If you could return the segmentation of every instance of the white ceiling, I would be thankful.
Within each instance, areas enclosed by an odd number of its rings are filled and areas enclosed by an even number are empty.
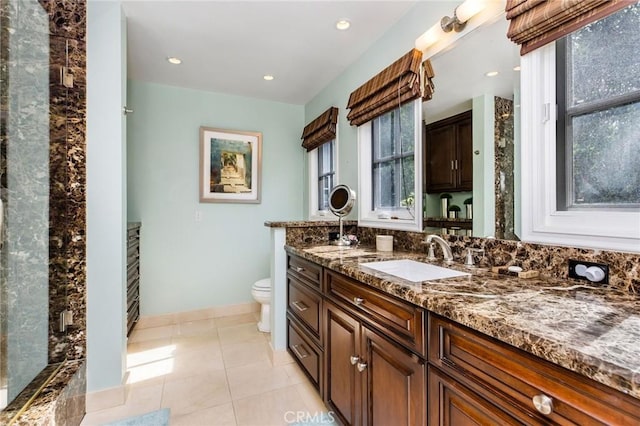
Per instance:
[[[356,60],[408,11],[417,1],[325,1],[139,1],[123,1],[128,27],[128,77],[132,79],[194,89],[224,93],[295,104],[305,104]],[[334,29],[336,21],[347,18],[352,22],[351,28],[345,32]],[[180,57],[184,62],[180,65],[171,65],[165,59],[170,56]],[[262,80],[264,74],[273,74],[275,79],[269,82]]]

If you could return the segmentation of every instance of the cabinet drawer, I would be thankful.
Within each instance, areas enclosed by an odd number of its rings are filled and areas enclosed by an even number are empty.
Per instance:
[[[425,312],[420,308],[408,302],[398,299],[345,276],[329,271],[325,271],[326,293],[335,300],[348,308],[361,318],[365,319],[395,340],[422,355],[426,356],[425,321]]]
[[[321,351],[308,339],[304,337],[304,333],[300,327],[296,325],[293,319],[289,316],[288,321],[288,350],[310,379],[316,388],[320,390],[321,371],[320,370],[322,362],[321,357]]]
[[[320,295],[309,289],[294,278],[289,277],[288,280],[288,292],[287,301],[290,312],[301,321],[300,322],[308,327],[318,342],[320,341],[321,325],[322,300]]]
[[[527,353],[446,319],[430,314],[429,321],[429,362],[471,387],[476,386],[493,389],[488,398],[498,405],[505,405],[503,401],[510,401],[506,405],[529,414],[533,418],[559,424],[601,424],[634,425],[640,424],[640,402],[620,392]],[[543,395],[552,399],[552,410],[550,414],[541,414],[535,407],[533,401],[534,397],[539,400]]]
[[[288,255],[287,271],[289,275],[295,277],[304,283],[321,292],[322,267],[318,265],[296,256]]]

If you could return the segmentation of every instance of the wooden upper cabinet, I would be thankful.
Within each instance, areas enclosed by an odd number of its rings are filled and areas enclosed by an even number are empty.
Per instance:
[[[471,191],[473,187],[472,134],[472,112],[471,110],[425,126],[424,172],[426,193],[448,192]]]

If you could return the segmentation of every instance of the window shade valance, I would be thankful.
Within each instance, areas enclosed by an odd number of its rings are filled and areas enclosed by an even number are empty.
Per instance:
[[[302,146],[308,151],[310,151],[336,138],[336,127],[338,115],[338,107],[330,107],[330,108],[304,127],[301,139],[303,139]]]
[[[350,95],[347,107],[350,111],[347,116],[351,125],[360,125],[399,106],[405,102],[421,97],[420,66],[422,59],[422,54],[418,49],[413,49],[379,73],[357,89]]]
[[[593,22],[609,15],[636,2],[629,0],[507,0],[506,9],[506,18],[510,20],[510,24],[507,35],[514,42],[521,45],[521,55],[528,53],[546,44],[556,40]]]

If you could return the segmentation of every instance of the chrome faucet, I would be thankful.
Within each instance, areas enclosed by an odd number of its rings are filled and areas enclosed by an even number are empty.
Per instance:
[[[432,261],[437,260],[434,253],[433,246],[434,246],[433,241],[437,242],[440,246],[443,252],[444,257],[444,261],[448,264],[453,263],[453,256],[451,248],[447,242],[441,237],[435,234],[431,234],[426,237],[425,243],[429,245],[428,260]]]

